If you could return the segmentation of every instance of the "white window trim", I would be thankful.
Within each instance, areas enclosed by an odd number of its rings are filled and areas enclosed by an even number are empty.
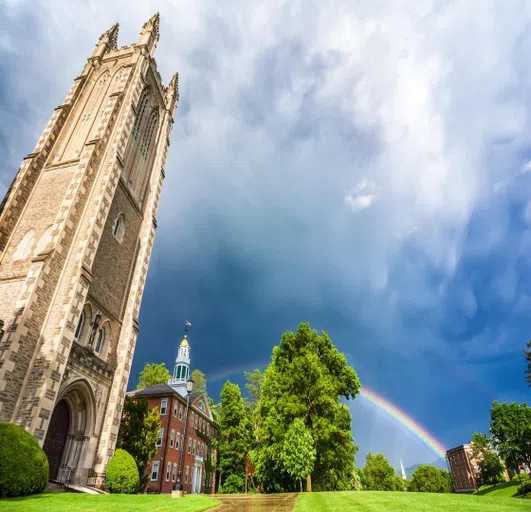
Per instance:
[[[170,480],[172,465],[172,463],[170,462],[167,463],[166,474],[166,482],[169,482]]]
[[[186,466],[185,480],[185,484],[188,484],[189,476],[189,466]]]
[[[167,411],[168,399],[161,399],[160,415],[163,416],[165,415]]]
[[[157,440],[156,446],[159,447],[163,446],[162,445],[162,442],[164,434],[164,428],[160,428],[159,438]]]
[[[176,480],[177,468],[177,464],[175,463],[173,463],[172,480],[172,482],[175,482]]]
[[[157,481],[158,479],[158,475],[159,471],[160,463],[159,461],[154,461],[152,464],[151,475],[150,480],[153,481]],[[155,478],[153,478],[153,474],[155,473]],[[156,468],[156,472],[155,470]]]
[[[173,428],[171,431],[170,443],[170,447],[173,448],[174,446],[175,435],[175,431]]]
[[[178,450],[179,450],[180,440],[180,434],[178,431],[176,434],[175,445],[175,449]]]

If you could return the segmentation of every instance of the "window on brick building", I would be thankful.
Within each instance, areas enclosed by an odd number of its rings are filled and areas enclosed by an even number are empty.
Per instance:
[[[79,339],[83,330],[84,325],[85,321],[85,313],[86,312],[82,311],[77,327],[75,332],[74,339],[77,340]]]
[[[158,447],[162,446],[162,441],[164,430],[164,428],[160,428],[159,435],[158,439],[157,440],[156,446]]]
[[[172,480],[172,482],[174,482],[176,481],[177,465],[175,462],[173,465]]]
[[[171,431],[170,443],[170,447],[173,448],[174,444],[175,436],[175,431],[173,428]]]
[[[193,440],[193,445],[192,454],[195,455],[196,453],[196,440]]]
[[[185,478],[185,482],[186,484],[188,483],[189,475],[189,466],[186,466]]]
[[[177,415],[177,408],[178,406],[177,401],[175,401],[173,411],[173,416],[176,417]]]
[[[162,399],[161,401],[160,414],[161,416],[166,414],[167,409],[167,405],[168,401],[167,399]]]
[[[191,425],[193,428],[194,422],[194,412],[192,411],[190,423],[190,427]]]
[[[179,448],[180,437],[180,433],[178,432],[177,431],[175,445],[175,449],[178,450]]]
[[[167,482],[171,479],[170,478],[172,463],[170,462],[167,463],[166,476],[166,480]]]
[[[188,452],[190,455],[191,451],[192,443],[192,439],[190,438],[189,437],[188,448]]]
[[[159,465],[160,464],[158,461],[154,461],[152,465],[151,477],[151,481],[155,481],[158,479]]]
[[[119,243],[122,243],[124,237],[125,229],[125,218],[124,216],[121,212],[115,220],[113,228],[113,233],[114,237],[118,240]]]
[[[179,420],[182,420],[183,410],[183,408],[182,403],[179,408]]]

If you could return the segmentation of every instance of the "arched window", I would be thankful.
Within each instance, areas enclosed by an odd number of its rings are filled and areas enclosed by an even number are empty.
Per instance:
[[[79,340],[80,337],[83,330],[84,325],[85,321],[85,313],[86,312],[82,311],[74,336],[75,340]]]
[[[33,229],[29,229],[26,233],[22,239],[19,243],[13,256],[13,260],[16,261],[25,260],[30,254],[34,244],[35,238],[35,233]]]
[[[117,240],[121,243],[123,240],[124,235],[125,231],[125,218],[123,214],[119,214],[115,221],[113,228],[113,234]]]
[[[100,355],[101,352],[105,342],[105,329],[102,327],[100,327],[97,332],[96,337],[95,346],[94,350],[96,354]]]

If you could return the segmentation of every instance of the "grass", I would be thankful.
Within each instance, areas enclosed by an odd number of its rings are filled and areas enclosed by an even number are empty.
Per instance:
[[[5,512],[42,512],[46,510],[56,512],[115,512],[120,509],[129,512],[200,512],[208,510],[220,504],[220,500],[198,495],[192,495],[179,499],[173,499],[168,495],[95,495],[72,493],[45,493],[37,495],[18,498],[0,499],[0,511]]]
[[[349,510],[360,512],[381,512],[385,511],[400,512],[506,512],[531,511],[530,503],[526,500],[510,498],[451,494],[437,494],[401,492],[360,491],[362,492],[306,493],[299,496],[294,512],[341,512]]]
[[[509,481],[510,482],[505,482],[495,485],[487,485],[481,486],[479,490],[474,493],[481,496],[498,497],[509,497],[516,496],[519,486],[519,482]]]

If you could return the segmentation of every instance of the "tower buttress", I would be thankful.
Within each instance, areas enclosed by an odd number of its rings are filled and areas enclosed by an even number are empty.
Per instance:
[[[97,43],[91,58],[101,60],[105,54],[112,50],[117,49],[117,45],[119,29],[119,24],[115,23],[111,28],[101,35]]]
[[[137,41],[137,46],[145,45],[149,54],[153,57],[159,38],[159,34],[160,16],[158,12],[157,12],[143,25],[138,42]]]

